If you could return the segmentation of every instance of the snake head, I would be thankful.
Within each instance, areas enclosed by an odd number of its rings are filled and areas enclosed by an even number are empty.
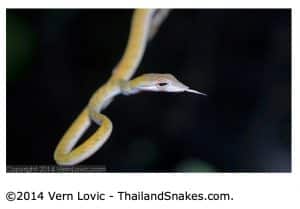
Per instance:
[[[200,92],[189,88],[189,87],[185,85],[176,79],[173,75],[169,74],[145,74],[133,80],[133,82],[135,86],[135,88],[141,91],[145,91],[164,92],[187,92],[204,95],[206,96],[206,94]]]

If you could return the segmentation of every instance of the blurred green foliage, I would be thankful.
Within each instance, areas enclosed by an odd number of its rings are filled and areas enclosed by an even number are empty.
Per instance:
[[[7,77],[7,81],[10,82],[14,81],[21,77],[30,67],[30,63],[31,63],[34,55],[33,51],[36,44],[36,39],[35,34],[29,24],[24,20],[15,15],[8,12],[6,18],[7,16],[6,23],[6,47]]]
[[[157,156],[159,155],[158,150],[156,145],[148,139],[138,139],[133,141],[129,144],[128,151],[126,155],[126,161],[128,165],[125,167],[137,169],[135,168],[144,169],[150,167],[157,161],[159,157]]]
[[[176,171],[181,172],[216,172],[216,169],[211,165],[203,161],[195,159],[186,159],[177,165]]]

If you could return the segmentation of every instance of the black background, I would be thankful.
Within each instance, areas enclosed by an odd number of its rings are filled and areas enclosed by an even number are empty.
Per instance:
[[[290,10],[218,10],[173,10],[160,29],[156,36],[148,45],[143,60],[135,75],[146,73],[171,73],[188,86],[208,94],[207,97],[185,93],[175,94],[147,92],[131,96],[118,96],[104,112],[113,122],[114,128],[111,137],[97,153],[81,165],[105,165],[109,171],[210,171],[233,172],[291,171],[291,19]],[[94,91],[109,78],[112,69],[121,57],[126,44],[132,10],[13,10],[9,9],[7,16],[7,165],[27,165],[54,164],[53,152],[62,135],[86,104]]]

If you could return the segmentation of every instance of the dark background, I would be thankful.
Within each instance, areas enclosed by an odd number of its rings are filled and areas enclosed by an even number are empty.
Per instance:
[[[131,96],[118,96],[104,112],[113,122],[114,128],[111,137],[97,153],[81,165],[105,165],[108,171],[169,171],[272,172],[291,171],[291,10],[271,10],[173,10],[163,24],[155,38],[149,43],[141,64],[135,76],[145,73],[171,73],[184,83],[195,89],[207,93],[208,97],[185,93],[176,94],[158,93],[143,93]],[[7,165],[54,165],[53,152],[62,135],[87,103],[93,92],[108,79],[113,68],[121,57],[126,44],[132,12],[131,10],[16,10],[8,9],[7,15]]]

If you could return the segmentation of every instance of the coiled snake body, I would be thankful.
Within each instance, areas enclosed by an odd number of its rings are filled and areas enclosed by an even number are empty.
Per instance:
[[[162,22],[168,14],[168,10],[155,10],[139,9],[134,12],[128,42],[123,56],[118,64],[115,68],[109,80],[96,91],[92,96],[88,104],[79,115],[66,132],[58,144],[54,153],[54,158],[57,164],[62,165],[75,165],[85,160],[95,153],[109,138],[113,128],[112,123],[108,117],[99,112],[109,105],[113,98],[119,94],[129,95],[143,91],[183,92],[185,91],[205,95],[205,94],[191,89],[177,80],[172,74],[144,74],[134,79],[130,80],[138,66],[144,53],[147,42],[153,37]],[[80,138],[90,126],[92,121],[97,123],[100,127],[87,140],[75,148],[74,147]]]

